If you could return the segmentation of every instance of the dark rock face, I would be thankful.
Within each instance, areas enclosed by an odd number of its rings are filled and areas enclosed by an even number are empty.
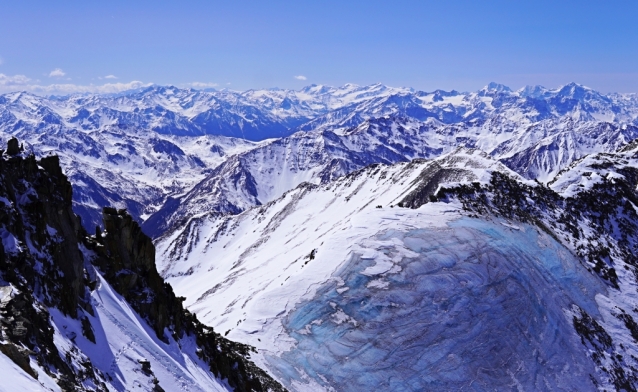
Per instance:
[[[176,336],[181,336],[185,322],[181,319],[184,312],[181,302],[177,300],[170,287],[162,279],[155,266],[155,249],[151,240],[141,231],[140,227],[124,209],[118,211],[113,208],[107,207],[102,210],[105,233],[96,240],[103,243],[104,247],[95,247],[101,257],[94,261],[95,265],[103,272],[105,277],[118,293],[122,294],[151,325],[159,338],[165,341],[164,329],[171,326]]]
[[[11,138],[8,142],[7,154],[12,156],[16,155],[20,153],[20,148],[18,140],[14,137],[15,138]]]
[[[422,205],[430,201],[436,201],[435,193],[441,183],[451,182],[464,173],[458,169],[443,168],[436,162],[424,169],[419,178],[419,186],[412,192],[405,197],[398,205],[401,207],[417,208]],[[416,160],[413,162],[421,162]]]
[[[38,380],[38,375],[31,367],[29,361],[29,355],[32,353],[28,350],[24,350],[13,344],[0,344],[0,352],[8,357],[22,369],[34,378]]]
[[[212,372],[239,391],[284,390],[280,385],[248,359],[254,348],[229,341],[197,321],[196,317],[182,307],[183,298],[178,298],[160,276],[155,268],[155,250],[150,238],[143,234],[139,226],[125,210],[103,209],[105,233],[97,230],[95,237],[89,237],[72,209],[72,186],[62,172],[57,155],[38,160],[32,155],[25,158],[18,156],[0,159],[0,336],[6,342],[0,345],[0,351],[35,378],[37,373],[28,365],[30,355],[67,391],[84,390],[87,382],[97,390],[107,390],[104,376],[88,362],[82,364],[83,369],[74,368],[68,352],[63,357],[54,344],[54,330],[48,308],[55,308],[80,322],[82,333],[89,341],[95,342],[96,338],[87,314],[95,314],[88,295],[95,287],[94,268],[98,268],[105,278],[153,328],[160,339],[167,341],[164,331],[168,330],[177,340],[186,335],[195,336],[201,358],[209,364]],[[82,247],[96,251],[97,259],[85,260]],[[11,141],[8,149],[14,153],[16,141]],[[159,383],[154,390],[161,391]]]
[[[65,390],[77,390],[80,384],[80,377],[58,351],[53,340],[54,331],[47,308],[54,307],[69,316],[76,318],[85,317],[85,312],[93,313],[84,281],[85,262],[78,246],[85,234],[76,215],[72,212],[71,185],[63,174],[57,157],[48,157],[38,161],[32,155],[25,158],[14,156],[8,159],[0,159],[0,237],[0,288],[10,290],[14,286],[18,291],[5,297],[0,306],[0,331],[7,342],[0,350],[29,374],[35,374],[29,364],[29,355],[34,356],[37,362],[57,376],[58,384]],[[88,365],[81,379],[91,379],[98,389],[107,390],[91,365]],[[18,140],[9,141],[8,150],[19,154]]]
[[[16,265],[21,275],[25,277],[29,283],[40,283],[46,293],[47,305],[59,307],[65,314],[72,314],[80,303],[84,301],[84,288],[82,283],[84,263],[78,247],[81,226],[72,210],[71,199],[71,184],[63,175],[56,157],[47,157],[36,163],[35,157],[31,156],[24,159],[0,160],[0,167],[2,190],[0,195],[12,203],[1,205],[0,221],[8,232],[18,236],[17,240],[23,244],[42,245],[51,256],[51,260],[37,260],[43,263],[41,274],[34,273],[34,260],[24,260]],[[4,274],[12,275],[14,271],[8,271]]]

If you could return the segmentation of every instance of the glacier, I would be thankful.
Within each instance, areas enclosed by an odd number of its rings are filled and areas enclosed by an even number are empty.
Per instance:
[[[306,376],[328,389],[355,391],[375,389],[399,391],[410,390],[491,390],[495,387],[516,390],[595,390],[590,375],[596,373],[576,332],[565,333],[571,329],[572,307],[584,308],[589,314],[598,315],[594,296],[607,291],[567,250],[548,235],[529,225],[507,226],[503,222],[466,218],[450,221],[445,228],[384,231],[362,242],[361,253],[352,253],[332,276],[341,283],[321,284],[314,297],[294,306],[282,322],[284,330],[296,341],[293,349],[266,359],[275,372],[290,385]],[[391,267],[368,272],[380,260],[378,255],[391,259]]]

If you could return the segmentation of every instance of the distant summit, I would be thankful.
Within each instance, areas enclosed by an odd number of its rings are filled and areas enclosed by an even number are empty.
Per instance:
[[[483,90],[493,92],[512,92],[512,91],[509,87],[502,84],[497,83],[493,82],[490,82],[487,86],[483,88]]]

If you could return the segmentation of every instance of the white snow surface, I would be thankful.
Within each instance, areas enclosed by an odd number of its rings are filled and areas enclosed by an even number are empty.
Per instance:
[[[170,337],[168,345],[158,339],[154,332],[147,324],[109,284],[96,272],[99,287],[91,293],[91,300],[95,310],[95,316],[88,315],[97,343],[90,342],[83,334],[80,321],[64,315],[55,308],[50,308],[54,329],[54,342],[61,355],[71,354],[71,365],[78,369],[82,369],[82,362],[89,360],[94,367],[105,376],[106,385],[110,391],[150,391],[154,388],[153,377],[157,378],[161,387],[167,391],[228,391],[232,390],[227,383],[216,378],[209,370],[209,366],[198,358],[196,352],[197,347],[192,338],[186,338],[176,341]],[[22,370],[4,355],[0,353],[0,391],[59,391],[57,384],[35,361],[31,360],[31,366],[38,374],[37,380]],[[149,361],[153,376],[143,373],[140,360]],[[10,295],[10,286],[0,286],[0,306],[5,295]],[[89,381],[85,381],[87,390],[96,387]]]
[[[7,357],[0,353],[0,391],[4,392],[41,391],[60,391],[56,384],[51,385],[34,379],[31,375],[28,374]]]
[[[136,390],[153,390],[152,378],[142,372],[140,360],[150,361],[152,371],[162,388],[167,391],[224,391],[233,390],[227,384],[217,378],[208,370],[208,365],[199,359],[196,354],[197,347],[193,339],[187,338],[177,341],[169,337],[169,344],[162,342],[148,325],[112,287],[96,272],[99,281],[98,288],[91,293],[91,300],[96,312],[94,318],[88,314],[96,339],[95,345],[83,336],[80,321],[67,317],[56,309],[49,309],[55,325],[55,343],[61,353],[76,349],[84,356],[90,359],[95,368],[107,376],[107,386],[113,391]]]

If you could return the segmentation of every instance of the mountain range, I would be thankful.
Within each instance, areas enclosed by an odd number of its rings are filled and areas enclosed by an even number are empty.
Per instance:
[[[143,229],[155,238],[172,225],[177,206],[182,200],[197,201],[197,191],[220,186],[219,200],[211,202],[203,209],[231,213],[269,201],[303,181],[326,181],[371,163],[388,163],[439,156],[459,146],[481,148],[526,177],[546,181],[572,161],[592,152],[614,150],[637,136],[638,112],[638,94],[603,94],[574,83],[552,90],[537,86],[514,90],[492,82],[479,91],[471,93],[437,91],[427,92],[381,85],[359,86],[348,84],[339,88],[312,85],[300,90],[204,91],[158,86],[112,95],[76,95],[46,98],[22,92],[0,95],[0,136],[5,142],[14,135],[25,143],[26,149],[41,157],[55,150],[74,186],[74,207],[88,229],[101,224],[100,206],[109,205],[126,208],[140,224],[156,213],[153,225],[145,225]]]
[[[638,310],[635,304],[638,280],[638,94],[603,94],[574,83],[554,89],[531,85],[516,91],[492,82],[477,92],[418,91],[381,85],[309,86],[300,90],[201,91],[160,85],[118,94],[49,97],[16,92],[0,96],[0,140],[10,142],[0,162],[1,200],[0,305],[0,367],[21,385],[48,390],[229,390],[357,391],[362,390],[636,390],[638,386]]]
[[[638,385],[638,312],[635,301],[638,284],[638,144],[623,151],[590,155],[565,169],[548,185],[525,179],[480,150],[460,148],[438,159],[371,165],[323,185],[303,183],[277,199],[237,215],[206,215],[190,218],[177,230],[158,240],[159,268],[176,291],[187,298],[185,304],[205,322],[236,340],[258,347],[257,363],[292,390],[484,390],[503,389],[569,391],[574,390],[635,390]]]

